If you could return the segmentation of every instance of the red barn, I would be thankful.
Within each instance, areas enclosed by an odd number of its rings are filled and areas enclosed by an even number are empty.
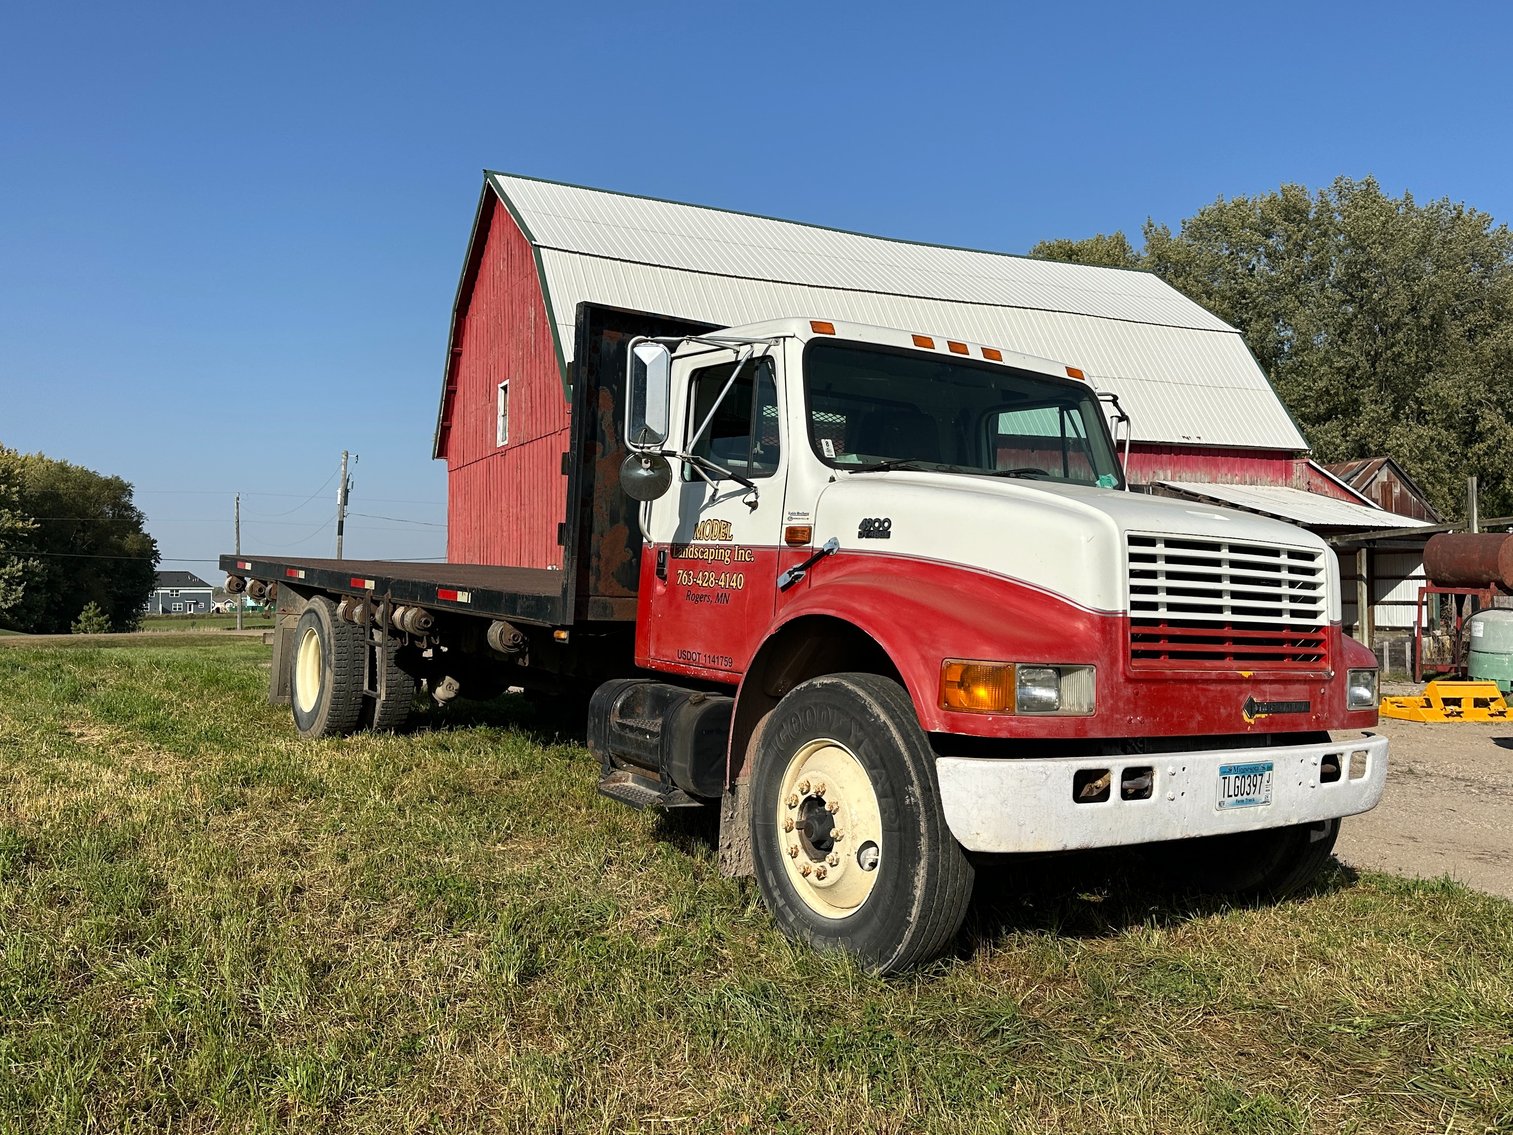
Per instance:
[[[1080,367],[1097,388],[1117,393],[1132,419],[1130,479],[1151,491],[1208,500],[1281,517],[1327,534],[1410,526],[1416,521],[1389,513],[1308,458],[1307,444],[1236,330],[1149,273],[1047,262],[1009,255],[896,241],[774,219],[487,173],[454,308],[434,453],[449,464],[448,551],[451,562],[562,567],[557,528],[567,491],[565,474],[577,304],[589,302],[723,327],[790,315],[843,319],[995,344]]]

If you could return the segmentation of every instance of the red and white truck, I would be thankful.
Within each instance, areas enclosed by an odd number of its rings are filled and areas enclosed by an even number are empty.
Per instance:
[[[310,737],[399,725],[421,685],[438,700],[517,687],[548,692],[590,691],[588,733],[605,794],[635,806],[719,808],[722,865],[755,874],[764,902],[787,933],[890,972],[946,950],[967,911],[978,853],[1031,853],[1162,843],[1234,892],[1283,892],[1309,880],[1328,858],[1342,817],[1373,808],[1384,787],[1388,742],[1366,731],[1378,720],[1375,657],[1343,633],[1337,560],[1317,536],[1269,518],[1129,491],[1108,416],[1112,408],[1074,366],[952,336],[951,328],[890,329],[807,316],[726,329],[586,303],[578,306],[559,569],[223,556],[231,590],[279,598],[270,694],[291,704],[296,727]]]

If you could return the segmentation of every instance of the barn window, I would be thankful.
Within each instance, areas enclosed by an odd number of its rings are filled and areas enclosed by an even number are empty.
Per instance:
[[[507,444],[508,438],[508,380],[498,384],[497,395],[496,444],[501,447]]]

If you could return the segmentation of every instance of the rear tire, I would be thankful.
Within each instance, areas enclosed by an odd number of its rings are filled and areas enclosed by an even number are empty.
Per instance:
[[[800,684],[782,699],[760,735],[751,784],[751,836],[757,878],[763,900],[784,932],[817,948],[848,951],[873,971],[889,974],[925,963],[945,951],[961,926],[972,893],[973,869],[945,823],[940,804],[934,756],[908,697],[897,683],[876,675],[855,673],[823,676]]]
[[[396,731],[408,722],[414,706],[417,684],[415,677],[400,666],[396,658],[404,646],[404,639],[387,633],[376,653],[377,663],[384,671],[379,688],[385,691],[383,695],[374,699],[364,698],[359,712],[358,727],[380,731]]]
[[[290,701],[296,730],[304,737],[341,736],[355,731],[363,705],[363,629],[336,618],[335,607],[330,600],[319,596],[308,603],[295,628],[290,681]]]

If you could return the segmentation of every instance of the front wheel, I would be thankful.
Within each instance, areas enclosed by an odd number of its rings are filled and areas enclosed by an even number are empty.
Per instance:
[[[948,829],[941,810],[933,754],[905,692],[896,683],[876,675],[852,673],[823,676],[801,684],[784,697],[761,732],[751,784],[752,843],[758,882],[765,903],[786,934],[821,948],[845,950],[879,973],[894,972],[924,963],[944,951],[960,927],[971,896],[972,868]]]

